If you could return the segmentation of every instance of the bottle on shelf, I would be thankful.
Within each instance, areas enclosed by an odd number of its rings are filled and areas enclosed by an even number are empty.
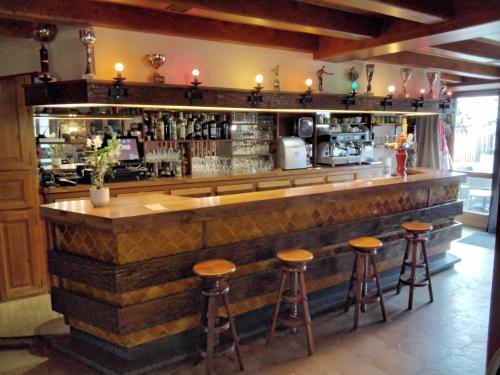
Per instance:
[[[191,140],[195,138],[194,121],[191,113],[189,113],[187,117],[186,134],[186,139]]]
[[[204,119],[204,115],[202,114],[199,115],[199,116],[194,119],[194,138],[195,140],[199,140],[203,139],[202,132]]]
[[[169,140],[177,140],[177,130],[176,121],[172,113],[169,118],[169,132],[170,136]]]
[[[169,123],[170,119],[170,115],[168,114],[163,114],[162,119],[162,120],[164,127],[164,140],[169,140],[171,139],[170,132],[170,125]]]
[[[230,139],[229,125],[226,114],[223,114],[222,118],[221,127],[221,138],[224,139]]]
[[[210,117],[209,126],[209,139],[214,140],[218,138],[217,135],[217,121],[215,120],[215,116],[213,113]]]
[[[181,140],[185,140],[186,138],[186,122],[183,116],[183,112],[179,112],[179,116],[177,122],[177,130],[178,134],[177,135],[177,139]]]
[[[158,112],[157,116],[156,117],[156,129],[157,139],[160,140],[165,140],[165,127],[163,121],[163,117],[162,112]]]
[[[202,139],[205,140],[209,139],[209,135],[210,119],[207,117],[203,116],[202,129]]]

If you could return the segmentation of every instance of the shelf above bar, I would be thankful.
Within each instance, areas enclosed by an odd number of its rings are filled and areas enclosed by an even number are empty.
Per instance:
[[[191,86],[151,84],[143,83],[127,83],[128,96],[122,98],[120,103],[115,102],[112,97],[108,96],[108,90],[112,83],[111,81],[97,81],[75,80],[43,84],[33,84],[25,86],[26,105],[32,106],[55,107],[122,107],[126,108],[137,107],[163,110],[167,109],[220,111],[270,112],[310,113],[321,112],[398,114],[419,115],[442,113],[439,105],[441,101],[425,99],[423,106],[417,113],[413,105],[414,98],[393,98],[393,104],[390,111],[384,111],[380,103],[383,97],[367,96],[360,95],[356,97],[356,105],[350,105],[347,111],[345,103],[346,94],[312,93],[313,100],[306,109],[299,101],[301,92],[290,92],[262,91],[263,103],[257,108],[252,108],[248,100],[251,90],[205,87],[199,88],[204,96],[196,106],[192,106],[186,96]]]

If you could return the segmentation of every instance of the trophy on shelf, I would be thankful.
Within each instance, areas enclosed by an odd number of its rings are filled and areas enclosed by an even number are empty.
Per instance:
[[[447,82],[443,80],[440,81],[439,95],[439,99],[444,99],[446,97],[447,89]]]
[[[57,29],[56,25],[50,24],[40,24],[32,31],[33,38],[37,41],[41,43],[41,47],[39,51],[40,57],[41,74],[37,77],[44,83],[50,82],[53,78],[49,75],[49,64],[48,51],[46,45],[55,38],[57,33]]]
[[[165,63],[166,59],[165,55],[157,53],[150,53],[146,55],[146,57],[147,61],[152,65],[154,69],[153,82],[156,83],[163,83],[165,82],[165,78],[159,72],[159,68]]]
[[[275,65],[277,66],[273,69],[271,69],[271,72],[274,74],[273,79],[273,89],[277,91],[280,91],[280,84],[279,69],[279,65]]]
[[[430,87],[427,96],[428,99],[432,99],[433,97],[433,86],[435,83],[436,82],[438,73],[436,72],[427,72],[426,74]]]
[[[83,79],[93,79],[95,75],[92,55],[93,49],[96,39],[94,31],[92,28],[88,28],[84,29],[80,29],[79,34],[80,40],[86,48],[86,68],[85,72],[82,76]]]
[[[410,68],[402,68],[400,71],[400,76],[402,83],[402,91],[400,97],[407,98],[410,96],[407,92],[407,83],[411,77],[412,73],[412,69]]]
[[[366,68],[366,73],[368,85],[367,86],[367,90],[365,94],[365,95],[369,96],[373,96],[372,88],[371,83],[375,70],[375,64],[367,64],[365,68]]]
[[[346,74],[351,83],[351,95],[356,95],[357,93],[358,86],[357,81],[359,77],[359,73],[355,68],[354,66],[348,70]]]

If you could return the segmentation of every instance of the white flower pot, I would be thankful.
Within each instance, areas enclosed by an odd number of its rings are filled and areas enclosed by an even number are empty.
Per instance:
[[[94,187],[90,189],[89,188],[90,196],[90,200],[92,204],[96,207],[100,207],[105,206],[109,203],[110,200],[109,189],[108,187],[104,187],[100,189]]]
[[[62,163],[60,156],[59,158],[52,158],[52,166],[58,168],[56,167],[60,167]]]

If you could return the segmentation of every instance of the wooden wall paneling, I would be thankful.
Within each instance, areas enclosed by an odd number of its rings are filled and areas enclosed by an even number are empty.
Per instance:
[[[20,171],[0,171],[0,211],[5,210],[22,209],[34,207],[38,203],[38,198],[33,187],[37,185],[38,181],[33,171],[31,170],[22,170]]]

